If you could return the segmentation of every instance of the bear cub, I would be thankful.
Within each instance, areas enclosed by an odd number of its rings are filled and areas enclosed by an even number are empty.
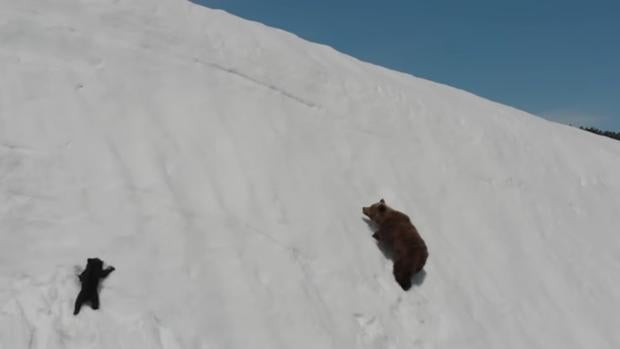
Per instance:
[[[86,269],[78,276],[81,283],[81,289],[75,301],[74,315],[78,314],[83,303],[89,303],[92,309],[99,309],[99,299],[98,290],[100,281],[108,276],[116,268],[110,266],[103,270],[103,261],[98,258],[88,258]]]
[[[367,216],[370,220],[378,226],[378,230],[373,235],[379,244],[392,254],[392,258],[394,263],[393,269],[393,273],[397,282],[405,291],[410,289],[412,285],[412,277],[417,273],[422,270],[429,255],[426,244],[419,234],[407,215],[392,208],[386,205],[385,201],[382,198],[379,202],[367,207],[363,207],[363,214]]]

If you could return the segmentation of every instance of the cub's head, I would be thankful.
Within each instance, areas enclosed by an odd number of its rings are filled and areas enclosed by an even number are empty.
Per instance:
[[[380,201],[362,209],[364,215],[365,215],[372,221],[377,224],[381,225],[390,215],[394,210],[388,206],[386,204],[384,199],[381,199]]]
[[[96,269],[102,269],[103,265],[103,261],[98,258],[88,258],[87,261],[87,268]]]

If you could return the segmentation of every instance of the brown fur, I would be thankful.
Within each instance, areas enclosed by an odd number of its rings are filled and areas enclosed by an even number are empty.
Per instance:
[[[396,280],[404,290],[408,290],[411,286],[413,276],[423,269],[429,254],[425,243],[412,223],[407,215],[392,208],[386,205],[382,198],[379,202],[367,207],[363,207],[363,213],[373,222],[378,226],[378,230],[373,236],[377,241],[391,253],[394,264],[393,271]]]

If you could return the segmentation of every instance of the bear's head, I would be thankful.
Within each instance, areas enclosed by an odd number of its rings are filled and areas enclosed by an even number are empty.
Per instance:
[[[362,209],[364,215],[366,215],[370,220],[379,225],[383,224],[385,220],[389,217],[394,210],[388,206],[386,204],[384,199],[381,199],[380,201]]]
[[[88,258],[87,261],[87,268],[93,269],[100,270],[103,268],[103,261],[98,258]]]

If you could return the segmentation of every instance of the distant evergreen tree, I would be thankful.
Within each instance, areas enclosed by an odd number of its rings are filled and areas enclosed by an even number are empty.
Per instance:
[[[620,132],[607,131],[601,130],[597,128],[591,127],[582,127],[584,126],[578,128],[593,133],[611,138],[616,140],[620,140]]]

